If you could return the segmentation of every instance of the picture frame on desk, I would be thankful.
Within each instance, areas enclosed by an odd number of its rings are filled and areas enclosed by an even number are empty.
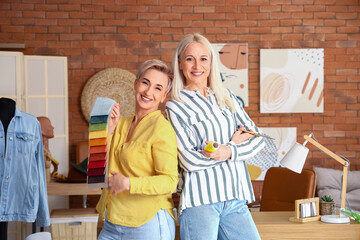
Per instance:
[[[319,214],[319,199],[317,196],[316,198],[312,198],[296,200],[295,203],[295,216],[289,218],[289,221],[303,223],[318,221],[322,218]]]

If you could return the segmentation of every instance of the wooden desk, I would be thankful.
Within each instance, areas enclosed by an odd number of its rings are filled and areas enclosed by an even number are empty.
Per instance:
[[[85,183],[63,183],[55,182],[49,181],[51,182],[47,182],[47,193],[49,196],[52,195],[62,196],[77,195],[101,195],[102,190],[100,188],[92,189],[87,188],[87,184]]]
[[[351,220],[351,224],[332,224],[324,223],[320,221],[308,223],[297,223],[289,221],[289,217],[294,216],[294,212],[251,212],[253,218],[259,232],[262,240],[273,239],[289,239],[293,240],[304,239],[332,239],[351,240],[360,239],[360,225]]]

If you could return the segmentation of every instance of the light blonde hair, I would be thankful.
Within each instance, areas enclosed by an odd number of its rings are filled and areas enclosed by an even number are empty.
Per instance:
[[[182,72],[179,67],[179,63],[186,49],[191,43],[195,42],[199,43],[203,45],[208,49],[211,61],[211,70],[208,79],[208,85],[215,95],[217,99],[220,108],[227,106],[234,112],[235,108],[227,90],[225,88],[222,83],[220,72],[217,60],[215,56],[215,53],[210,43],[207,38],[198,33],[186,35],[179,43],[177,47],[174,55],[172,64],[174,73],[173,86],[171,93],[174,100],[181,102],[180,97],[180,91],[184,89],[185,82],[185,78]]]
[[[169,68],[167,64],[160,60],[154,59],[150,59],[152,60],[148,60],[141,64],[139,68],[138,69],[136,76],[136,81],[140,79],[143,74],[148,70],[150,69],[154,69],[165,74],[168,78],[168,84],[166,89],[166,93],[170,92],[172,86],[173,76],[172,70]]]

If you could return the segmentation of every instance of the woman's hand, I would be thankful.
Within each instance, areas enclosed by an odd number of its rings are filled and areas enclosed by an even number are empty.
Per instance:
[[[214,152],[208,152],[204,150],[201,152],[205,157],[214,159],[215,160],[225,160],[229,158],[231,158],[231,148],[228,146],[219,144],[219,148]],[[205,143],[207,144],[211,142],[206,141]]]
[[[108,133],[112,135],[116,127],[120,117],[120,107],[118,103],[116,103],[110,114],[110,117],[108,123]]]
[[[245,129],[246,128],[242,127],[240,129],[236,131],[232,137],[231,142],[232,140],[235,144],[239,144],[248,140],[254,137],[254,135],[249,133],[244,133],[246,132],[241,131],[241,129]]]
[[[125,191],[129,191],[130,189],[130,179],[124,176],[123,175],[112,170],[110,172],[113,176],[108,178],[108,189],[111,193],[111,190],[115,196],[118,193]]]

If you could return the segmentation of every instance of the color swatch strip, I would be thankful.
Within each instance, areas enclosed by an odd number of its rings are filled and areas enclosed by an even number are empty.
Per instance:
[[[90,114],[89,129],[89,150],[88,161],[87,178],[87,182],[88,188],[100,188],[107,187],[107,176],[108,143],[108,125],[109,115],[116,102],[109,98],[100,98],[100,97],[95,100],[92,110]]]

